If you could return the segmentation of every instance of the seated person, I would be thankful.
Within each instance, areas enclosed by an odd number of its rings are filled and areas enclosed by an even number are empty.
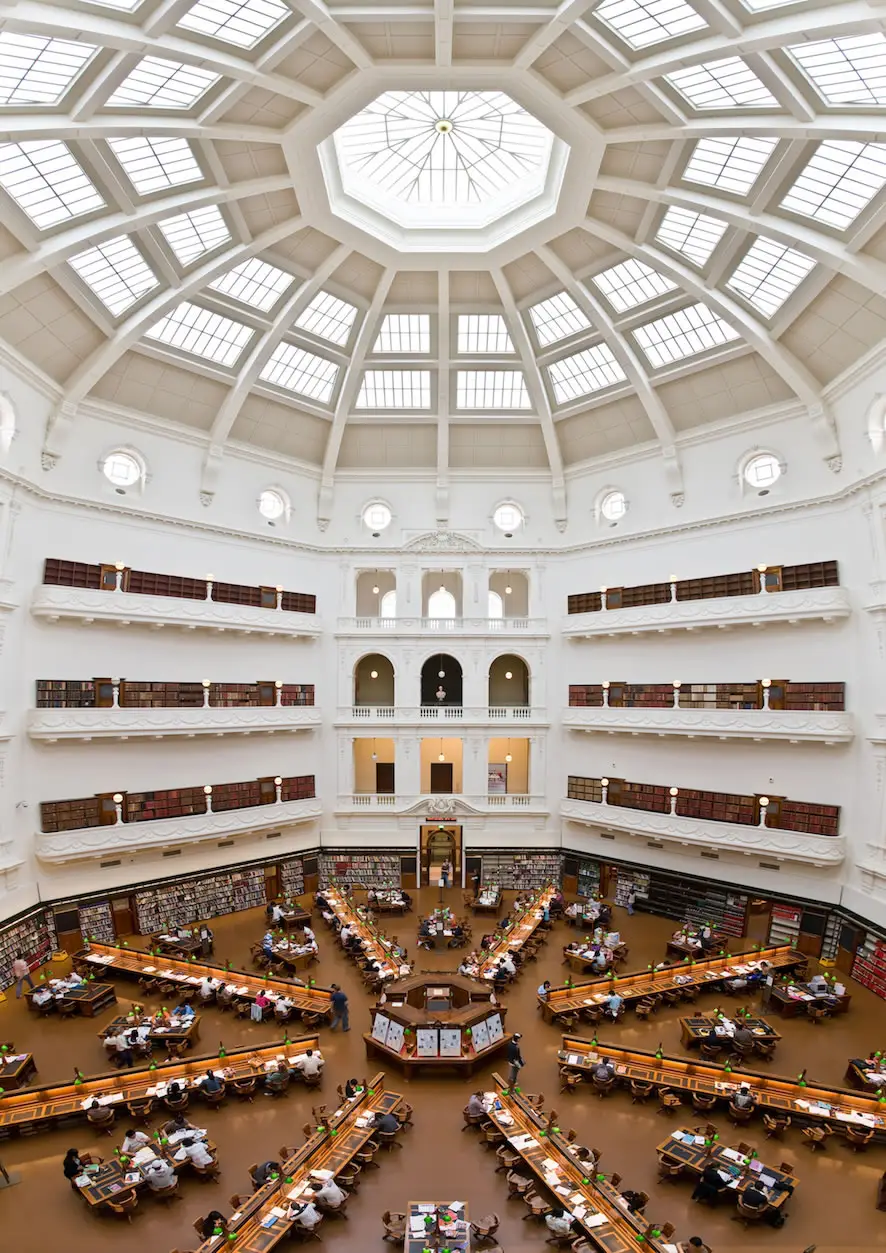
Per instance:
[[[510,924],[510,918],[507,914],[498,924],[498,929],[502,931],[506,930]]]
[[[710,1028],[704,1040],[705,1044],[718,1049],[722,1048],[724,1043],[724,1039],[717,1031],[715,1023]]]
[[[608,1082],[615,1076],[615,1064],[610,1060],[605,1060],[601,1059],[593,1066],[592,1073],[593,1078],[601,1082]]]
[[[483,1102],[483,1092],[479,1090],[470,1094],[466,1109],[468,1116],[477,1117],[485,1116],[487,1112]]]
[[[38,986],[34,992],[32,998],[33,1005],[41,1007],[53,1000],[51,991],[46,986]]]
[[[361,1094],[363,1089],[359,1081],[355,1078],[351,1078],[346,1081],[344,1092],[345,1099],[350,1099]]]
[[[678,1253],[712,1253],[710,1247],[706,1245],[700,1237],[695,1236],[686,1241],[677,1245]]]
[[[112,1107],[101,1105],[98,1100],[94,1099],[87,1110],[87,1117],[89,1122],[95,1125],[103,1125],[113,1120],[114,1114]]]
[[[214,1095],[224,1090],[224,1082],[210,1069],[206,1074],[201,1085],[202,1091],[206,1094]]]
[[[265,1011],[272,1003],[262,988],[256,995],[250,1010],[250,1017],[252,1021],[259,1022],[263,1020]]]
[[[720,1168],[713,1162],[709,1162],[704,1168],[691,1195],[691,1199],[695,1201],[715,1201],[726,1191],[728,1184],[721,1175]]]
[[[482,937],[480,946],[482,950],[489,950],[494,947],[495,940],[494,936],[486,934]]]
[[[620,1195],[627,1203],[627,1208],[629,1212],[633,1214],[641,1211],[647,1202],[642,1193],[630,1190],[623,1190]]]
[[[197,1129],[189,1121],[183,1113],[176,1113],[174,1117],[165,1123],[162,1128],[162,1134],[168,1138],[183,1131],[196,1131]]]
[[[751,1182],[740,1195],[742,1200],[743,1205],[749,1208],[761,1211],[766,1209],[770,1204],[769,1200],[763,1191],[762,1192],[755,1182]]]
[[[285,1091],[288,1086],[290,1079],[290,1075],[287,1067],[284,1062],[278,1062],[275,1069],[271,1070],[266,1074],[264,1082],[265,1090],[270,1094]]]
[[[322,1221],[322,1214],[311,1201],[302,1202],[292,1201],[288,1211],[288,1216],[295,1226],[311,1231]]]
[[[614,1020],[620,1014],[624,1001],[622,997],[617,992],[613,990],[605,1005],[604,1012]]]
[[[279,1020],[286,1020],[290,1015],[294,1007],[294,1002],[286,996],[278,996],[274,1002],[274,1011],[275,1017]],[[305,986],[302,981],[301,986]]]
[[[262,950],[265,956],[269,958],[273,958],[274,954],[273,950],[274,940],[272,933],[268,930],[263,937],[261,944]]]
[[[338,1210],[346,1199],[348,1194],[337,1185],[334,1178],[330,1178],[319,1185],[315,1185],[312,1199],[315,1204],[319,1205],[321,1209],[332,1210]]]
[[[203,1140],[190,1137],[182,1141],[180,1149],[174,1154],[177,1160],[188,1158],[193,1161],[196,1166],[204,1168],[213,1164],[214,1159]]]
[[[380,1112],[375,1114],[373,1125],[376,1132],[395,1133],[400,1130],[400,1124],[397,1118],[394,1114],[389,1112],[385,1113]],[[375,1136],[371,1137],[375,1140]]]
[[[269,1160],[258,1165],[253,1173],[253,1180],[256,1185],[260,1187],[271,1181],[272,1178],[279,1178],[281,1169],[279,1163],[273,1160]]]
[[[190,1020],[196,1016],[196,1012],[190,1003],[182,1003],[173,1010],[172,1016],[182,1020]]]
[[[513,957],[510,953],[506,953],[502,958],[500,964],[508,975],[512,977],[516,976],[517,970]]]
[[[600,950],[595,955],[591,963],[592,971],[599,973],[605,972],[609,963],[605,951]]]
[[[496,988],[503,988],[508,983],[508,974],[501,961],[493,972],[493,983]]]
[[[581,1234],[582,1230],[579,1224],[561,1207],[554,1207],[545,1217],[545,1224],[554,1236],[565,1236],[571,1233]]]
[[[72,1148],[67,1150],[63,1163],[63,1174],[71,1183],[71,1187],[77,1189],[73,1181],[78,1176],[84,1172],[86,1166],[92,1162],[91,1156],[87,1153],[80,1154],[77,1149]]]
[[[171,1016],[167,1008],[164,1006],[155,1014],[152,1021],[154,1026],[168,1026],[171,1020]]]
[[[217,984],[210,976],[206,976],[202,979],[199,990],[200,1000],[208,1001],[212,1000],[215,994]]]
[[[537,995],[543,1000],[547,1000],[551,988],[551,984],[549,980],[544,980],[542,984],[537,989]]]
[[[318,1076],[323,1072],[324,1060],[319,1050],[307,1049],[305,1053],[296,1056],[293,1067],[306,1078],[313,1078]]]
[[[177,1102],[187,1096],[187,1088],[180,1080],[174,1079],[169,1082],[164,1100],[167,1102]]]
[[[126,1132],[121,1148],[121,1152],[125,1155],[133,1155],[146,1145],[151,1144],[151,1137],[144,1132],[129,1128]]]
[[[463,976],[470,977],[473,969],[473,966],[469,957],[464,957],[461,962],[458,968],[458,973]]]
[[[303,928],[304,939],[306,944],[311,945],[315,943],[315,934],[312,929],[308,924],[305,924]]]
[[[273,903],[270,908],[271,909],[270,918],[270,922],[272,926],[283,922],[285,914],[285,912],[281,906],[277,903]]]
[[[200,1233],[203,1240],[208,1240],[215,1236],[228,1234],[228,1221],[218,1210],[212,1210],[206,1217],[202,1219]]]
[[[754,1043],[754,1035],[750,1029],[742,1022],[735,1029],[732,1038],[733,1042],[744,1047],[751,1047]]]
[[[756,1101],[755,1095],[751,1094],[748,1083],[742,1083],[739,1088],[738,1092],[733,1093],[730,1103],[738,1110],[746,1110],[753,1109]]]
[[[155,1157],[143,1167],[142,1172],[151,1191],[163,1191],[177,1186],[177,1177],[173,1166],[163,1158]]]
[[[731,980],[726,980],[726,987],[732,991],[745,991],[748,987],[748,978],[744,976],[739,976]]]
[[[570,1145],[569,1150],[582,1165],[589,1174],[595,1170],[597,1165],[596,1157],[592,1151],[584,1146],[578,1145]]]

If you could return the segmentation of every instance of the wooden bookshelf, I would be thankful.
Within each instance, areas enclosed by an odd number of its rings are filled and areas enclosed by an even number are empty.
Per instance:
[[[678,706],[682,709],[747,709],[760,710],[764,708],[764,688],[761,680],[707,683],[701,682],[685,682],[678,690]],[[845,710],[845,684],[840,682],[807,683],[770,680],[768,707],[773,710],[833,711],[838,712]],[[674,704],[673,682],[636,684],[610,681],[607,703],[609,707],[672,708]],[[602,684],[569,685],[569,707],[603,707],[604,691]]]
[[[484,852],[480,850],[471,850],[480,853],[482,860],[482,881],[484,885],[497,885],[503,889],[538,892],[551,882],[559,883],[561,874],[561,856],[559,852],[518,851],[514,852]]]
[[[102,901],[93,903],[78,906],[79,923],[79,929],[84,939],[94,940],[106,943],[114,943],[116,939],[116,933],[110,901]]]
[[[122,708],[195,708],[204,706],[205,694],[202,680],[184,681],[148,681],[120,679],[117,704]],[[113,707],[113,684],[110,678],[93,678],[88,680],[56,680],[40,679],[36,681],[36,709]],[[212,682],[208,690],[208,705],[214,708],[269,707],[277,705],[277,688],[272,680],[268,683],[252,682],[240,683]],[[279,705],[289,707],[314,705],[315,689],[313,684],[288,683],[281,686]]]
[[[345,888],[359,886],[376,889],[400,885],[400,851],[383,852],[375,851],[360,854],[348,851],[322,853],[319,858],[320,889],[330,887]]]
[[[65,708],[92,708],[96,703],[95,681],[36,680],[36,709]]]
[[[49,960],[57,942],[53,916],[50,910],[38,907],[21,916],[0,932],[0,991],[13,986],[12,964],[17,956],[23,955],[33,969]]]
[[[186,926],[197,921],[261,906],[266,903],[264,867],[253,867],[235,871],[227,871],[159,885],[136,892],[133,897],[137,933],[146,934],[168,930],[177,926]]]

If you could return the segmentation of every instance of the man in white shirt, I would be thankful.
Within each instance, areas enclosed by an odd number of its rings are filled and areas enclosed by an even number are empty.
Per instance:
[[[295,1202],[290,1206],[289,1215],[295,1226],[299,1226],[309,1231],[313,1230],[322,1220],[322,1213],[309,1201],[303,1204]]]
[[[500,964],[501,964],[509,976],[514,977],[516,974],[516,967],[509,952],[502,959]]]
[[[339,935],[342,945],[346,944],[352,934],[351,929],[347,924],[341,928]]]
[[[280,923],[284,917],[284,911],[279,904],[274,904],[272,907],[271,923],[274,924]]]
[[[307,1078],[314,1078],[321,1074],[325,1062],[319,1051],[308,1049],[305,1053],[297,1056],[294,1063],[294,1068]]]
[[[323,1183],[321,1187],[315,1188],[313,1195],[313,1201],[319,1204],[322,1209],[338,1210],[345,1200],[348,1194],[336,1184],[334,1178],[330,1178]]]
[[[177,1177],[174,1169],[171,1164],[164,1159],[156,1157],[143,1168],[143,1173],[151,1190],[161,1191],[177,1185]]]
[[[305,925],[303,929],[306,944],[311,945],[315,940],[315,934],[310,926]]]
[[[213,1158],[204,1141],[192,1138],[188,1138],[182,1142],[182,1149],[185,1155],[193,1161],[198,1167],[205,1167],[213,1164]],[[179,1157],[180,1153],[175,1155]]]
[[[545,1222],[549,1229],[554,1235],[563,1236],[570,1234],[572,1227],[572,1218],[561,1208],[554,1208],[545,1218]]]
[[[215,982],[210,976],[205,976],[201,982],[199,991],[201,999],[209,1001],[213,996],[216,988]]]
[[[128,1155],[133,1155],[146,1145],[151,1143],[150,1136],[143,1132],[131,1129],[126,1132],[121,1148],[122,1153]]]

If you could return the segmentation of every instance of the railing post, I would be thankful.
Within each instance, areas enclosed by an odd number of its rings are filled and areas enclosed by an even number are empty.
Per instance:
[[[120,678],[112,678],[112,708],[119,708],[119,698]]]
[[[203,707],[208,709],[210,701],[210,695],[211,681],[207,679],[202,680],[203,692]]]
[[[274,682],[275,690],[275,706],[279,707],[281,704],[283,681],[278,679]]]
[[[212,807],[212,785],[205,785],[203,789],[206,800],[206,811],[209,815],[213,812]]]
[[[609,779],[604,776],[601,780],[602,799],[601,803],[604,805],[608,805],[608,793]]]
[[[212,596],[214,583],[214,575],[209,573],[206,577],[206,600],[208,601],[212,600]]]
[[[276,804],[282,804],[282,777],[278,776],[274,779],[276,798]]]
[[[113,795],[113,800],[115,807],[115,825],[120,825],[123,821],[122,807],[123,796],[120,792]]]
[[[610,681],[604,680],[601,685],[603,690],[602,694],[603,706],[605,708],[609,707],[609,697]]]

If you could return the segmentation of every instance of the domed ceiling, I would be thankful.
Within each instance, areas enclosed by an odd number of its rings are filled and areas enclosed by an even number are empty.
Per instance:
[[[658,449],[678,490],[680,441],[702,428],[788,401],[805,411],[823,457],[837,454],[824,388],[886,335],[886,10],[882,3],[745,0],[606,0],[493,4],[442,0],[323,3],[319,0],[12,0],[0,4],[0,338],[56,384],[58,400],[46,437],[45,465],[61,456],[84,410],[101,406],[179,426],[205,444],[206,487],[230,445],[255,447],[314,468],[328,489],[340,469],[515,469],[549,472],[557,485],[572,466],[635,447]]]

